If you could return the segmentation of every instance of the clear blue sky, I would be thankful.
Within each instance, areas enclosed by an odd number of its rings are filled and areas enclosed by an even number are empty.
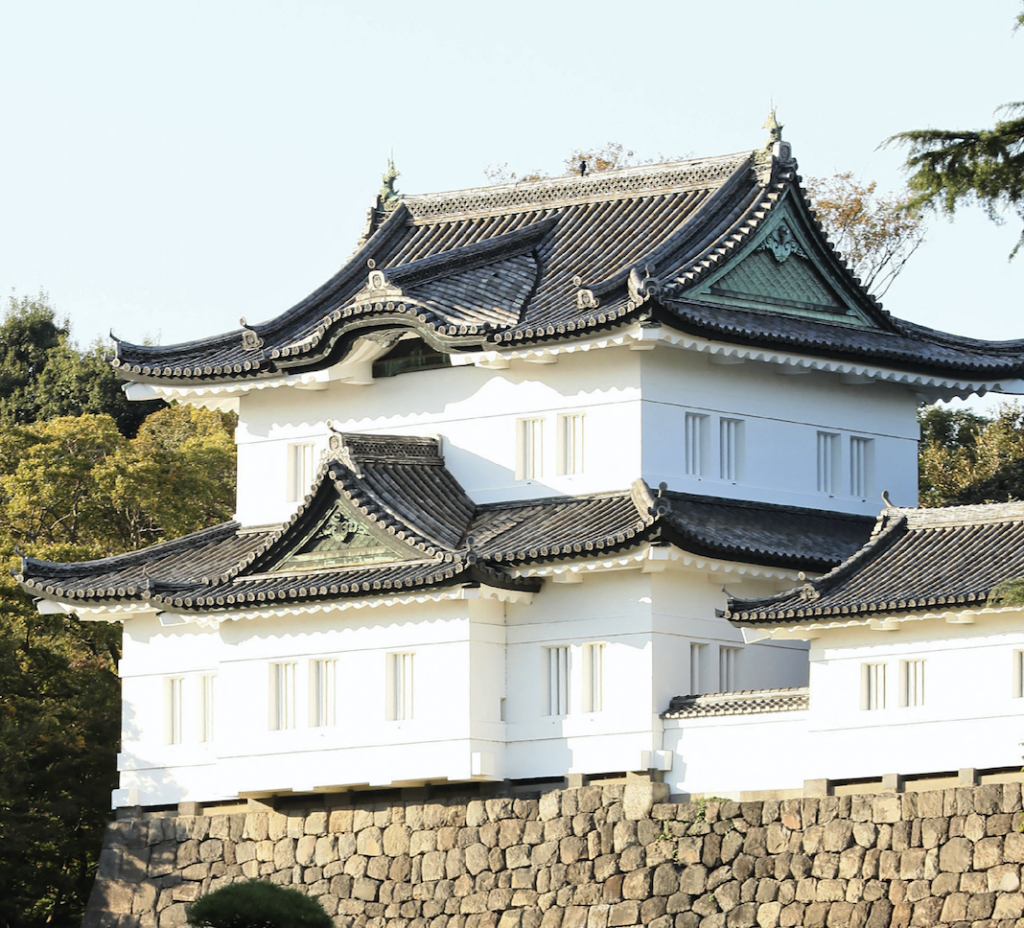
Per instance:
[[[880,141],[904,128],[988,126],[999,103],[1024,99],[1024,32],[1012,35],[1015,0],[862,0],[854,5],[801,0],[784,3],[638,0],[634,2],[358,2],[235,0],[0,0],[0,216],[0,296],[45,291],[83,344],[112,330],[130,341],[176,342],[235,328],[241,315],[256,323],[275,316],[326,280],[352,251],[392,149],[404,191],[423,192],[481,185],[488,163],[556,171],[571,148],[618,140],[642,155],[714,155],[758,147],[766,134],[760,127],[774,100],[805,177],[847,170],[891,188],[901,183],[899,150],[877,150]],[[884,300],[890,312],[939,328],[985,338],[1024,337],[1024,257],[1006,262],[1020,225],[995,226],[974,210],[933,223],[928,241]]]

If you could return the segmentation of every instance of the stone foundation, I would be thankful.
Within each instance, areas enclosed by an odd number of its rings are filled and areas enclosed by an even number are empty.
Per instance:
[[[235,880],[257,878],[294,886],[318,899],[340,928],[665,928],[861,928],[952,925],[979,928],[1012,928],[1024,912],[1021,878],[1024,848],[1020,783],[1008,783],[920,792],[760,801],[668,801],[666,785],[641,781],[530,793],[516,791],[488,798],[393,799],[382,802],[348,793],[352,805],[270,809],[191,815],[148,812],[110,824],[84,928],[171,928],[184,924],[190,900]]]

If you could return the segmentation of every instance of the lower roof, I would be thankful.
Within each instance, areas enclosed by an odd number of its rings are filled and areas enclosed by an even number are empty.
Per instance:
[[[150,604],[153,608],[200,612],[246,608],[252,604],[328,601],[394,591],[471,584],[530,591],[540,588],[538,579],[519,576],[521,568],[540,563],[588,558],[652,543],[667,543],[697,555],[778,568],[828,570],[858,549],[869,535],[871,518],[659,490],[656,496],[641,479],[623,492],[475,505],[444,465],[437,440],[399,436],[337,435],[309,496],[294,516],[280,527],[251,530],[231,522],[135,552],[89,562],[59,563],[23,558],[19,582],[32,595],[71,603]]]
[[[927,610],[999,604],[1007,582],[1024,578],[1024,502],[924,509],[888,508],[880,514],[868,543],[840,565],[817,580],[807,581],[802,587],[771,597],[755,600],[730,599],[724,615],[735,625],[781,627],[839,619],[868,619],[873,616],[903,614]]]

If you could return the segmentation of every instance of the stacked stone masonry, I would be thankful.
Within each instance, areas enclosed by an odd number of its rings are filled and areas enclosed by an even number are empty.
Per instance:
[[[767,928],[887,928],[945,927],[1012,928],[1024,913],[1021,784],[1011,783],[920,792],[749,802],[669,801],[665,785],[634,782],[486,798],[365,803],[303,811],[254,811],[220,815],[143,815],[110,824],[84,928],[174,928],[185,923],[189,902],[231,881],[258,878],[288,885],[317,898],[340,928]]]

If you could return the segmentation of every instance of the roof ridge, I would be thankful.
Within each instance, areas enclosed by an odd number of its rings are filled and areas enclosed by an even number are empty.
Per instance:
[[[595,172],[585,175],[569,175],[501,185],[475,187],[427,194],[403,195],[402,202],[415,220],[436,220],[469,213],[483,213],[495,210],[510,212],[583,201],[607,199],[624,194],[718,186],[726,181],[740,164],[752,157],[751,150],[726,155]]]

